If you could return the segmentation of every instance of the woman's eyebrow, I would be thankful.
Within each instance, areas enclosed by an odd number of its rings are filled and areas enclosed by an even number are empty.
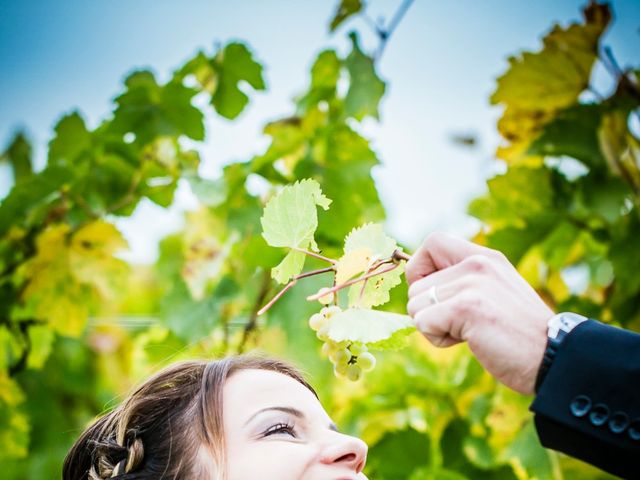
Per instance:
[[[271,407],[268,407],[261,409],[256,412],[245,422],[245,426],[258,415],[266,411],[270,411],[272,410],[284,412],[301,419],[305,419],[305,416],[303,412],[297,409],[292,407],[282,406],[275,406]]]
[[[287,413],[304,421],[306,418],[303,412],[293,407],[283,406],[274,406],[272,407],[268,407],[261,409],[256,412],[245,422],[244,426],[245,426],[258,415],[264,412],[273,410],[282,412]],[[331,422],[328,427],[330,429],[334,431],[339,432],[339,430],[335,424],[336,423]]]

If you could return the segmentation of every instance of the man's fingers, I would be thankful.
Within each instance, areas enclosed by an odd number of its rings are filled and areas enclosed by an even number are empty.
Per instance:
[[[407,304],[407,312],[413,318],[419,311],[436,303],[435,300],[439,303],[445,302],[467,288],[471,285],[471,279],[467,276],[463,276],[463,268],[457,268],[454,266],[433,274],[414,283],[411,287],[413,290],[409,295],[409,300]]]
[[[487,256],[475,254],[467,257],[458,263],[434,272],[413,282],[410,286],[408,292],[409,299],[427,290],[433,286],[439,286],[456,280],[472,274],[481,274],[487,271],[492,267],[488,264],[492,261]]]
[[[496,256],[500,254],[496,251],[444,233],[437,232],[429,235],[418,250],[414,253],[405,268],[405,275],[407,280],[410,285],[421,278],[425,277],[436,271],[452,266],[473,255]]]
[[[434,345],[438,347],[447,347],[461,342],[462,340],[456,337],[452,331],[454,326],[453,325],[452,309],[450,304],[452,301],[451,299],[444,302],[432,305],[419,311],[414,318],[414,323],[417,329]]]

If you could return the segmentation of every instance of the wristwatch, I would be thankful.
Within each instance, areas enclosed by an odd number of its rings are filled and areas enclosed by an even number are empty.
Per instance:
[[[548,321],[547,344],[539,370],[537,375],[534,389],[537,394],[540,386],[549,370],[559,348],[567,335],[578,325],[588,319],[588,318],[578,314],[570,312],[564,312],[556,315]]]

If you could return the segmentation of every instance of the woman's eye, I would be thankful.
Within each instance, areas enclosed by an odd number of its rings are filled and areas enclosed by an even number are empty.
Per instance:
[[[269,427],[264,433],[264,437],[276,434],[282,434],[289,435],[295,438],[294,426],[288,424],[280,423]]]

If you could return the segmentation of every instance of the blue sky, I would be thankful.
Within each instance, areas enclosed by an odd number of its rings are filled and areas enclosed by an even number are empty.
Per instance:
[[[203,147],[203,175],[214,177],[225,162],[249,158],[267,145],[260,129],[266,121],[291,113],[291,98],[307,84],[309,67],[318,51],[329,46],[346,49],[346,32],[353,27],[364,33],[364,45],[372,50],[377,43],[361,21],[354,21],[331,36],[326,28],[337,0],[245,0],[223,1],[113,0],[107,1],[51,0],[0,1],[0,145],[4,147],[15,129],[24,126],[35,143],[38,163],[41,167],[54,124],[63,113],[79,109],[92,127],[108,114],[126,73],[135,68],[148,67],[164,78],[200,47],[212,51],[214,43],[235,39],[246,40],[264,66],[269,91],[253,96],[249,109],[234,123],[213,116],[207,119],[208,142]],[[484,190],[484,180],[497,170],[491,159],[496,143],[495,122],[500,112],[487,104],[497,76],[506,69],[506,57],[523,49],[539,49],[541,36],[557,21],[564,25],[579,17],[583,0],[499,0],[443,2],[416,0],[390,41],[379,66],[381,76],[388,81],[388,90],[381,106],[381,123],[367,122],[362,130],[370,137],[384,164],[373,172],[389,214],[387,231],[413,248],[429,231],[440,229],[467,236],[478,226],[464,214],[467,202]],[[194,205],[187,187],[179,189],[177,205],[168,212],[145,202],[132,218],[118,221],[133,249],[127,257],[135,261],[152,261],[157,239],[180,226],[181,211]],[[622,65],[640,64],[640,0],[621,0],[613,2],[616,20],[605,38]],[[468,151],[451,143],[450,134],[468,131],[480,136],[479,148]],[[389,18],[402,0],[370,0],[371,16]],[[0,198],[7,192],[10,175],[7,167],[0,166]],[[597,70],[598,87],[604,92],[611,87],[604,72]]]

